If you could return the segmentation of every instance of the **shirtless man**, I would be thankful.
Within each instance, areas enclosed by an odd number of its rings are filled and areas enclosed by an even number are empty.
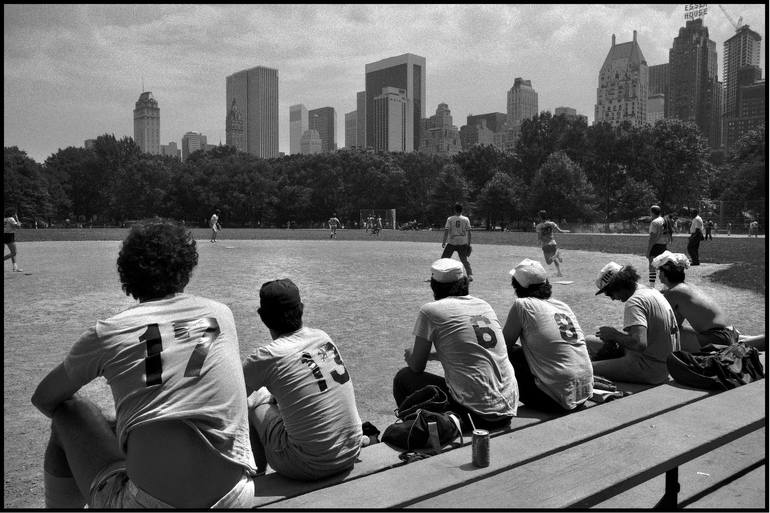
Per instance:
[[[729,345],[739,341],[762,350],[766,350],[766,335],[748,336],[742,335],[727,322],[726,314],[716,302],[694,286],[685,283],[685,270],[691,264],[684,254],[667,251],[654,258],[652,263],[658,270],[661,283],[667,288],[662,292],[674,311],[680,331],[682,349],[689,352],[699,352],[703,346],[710,344]],[[682,328],[684,320],[688,321],[692,328]]]

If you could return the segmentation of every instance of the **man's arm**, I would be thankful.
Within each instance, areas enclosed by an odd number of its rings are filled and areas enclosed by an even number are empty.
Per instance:
[[[448,236],[448,228],[445,228],[443,237],[442,246],[443,247],[445,247],[447,242]]]
[[[60,364],[43,379],[37,387],[31,399],[32,404],[45,415],[51,419],[55,410],[61,403],[70,398],[80,389],[80,385],[72,381],[64,368],[63,364]]]
[[[505,342],[507,347],[510,347],[514,345],[521,335],[522,327],[521,323],[518,317],[514,312],[512,306],[509,312],[503,331]]]
[[[420,373],[424,371],[428,360],[436,360],[436,354],[431,352],[432,342],[416,335],[413,347],[405,349],[404,358],[408,366],[413,372]]]
[[[627,349],[638,352],[643,352],[647,347],[647,327],[640,325],[635,325],[625,328],[624,332],[612,327],[604,326],[599,328],[598,336],[604,341],[612,341],[616,342]]]

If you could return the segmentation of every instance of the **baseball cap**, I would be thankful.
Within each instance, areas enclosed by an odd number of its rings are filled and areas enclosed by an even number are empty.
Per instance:
[[[547,279],[547,273],[543,267],[539,262],[527,258],[523,260],[510,271],[509,274],[514,277],[521,286],[526,288],[531,285],[544,283]]]
[[[261,308],[272,309],[285,309],[294,307],[301,304],[300,294],[298,288],[290,279],[285,278],[271,281],[264,283],[260,290],[260,300]]]
[[[688,268],[690,266],[690,262],[686,255],[679,253],[673,253],[667,250],[666,250],[652,260],[653,267],[658,268],[668,263],[670,263],[679,268],[684,269]]]
[[[456,260],[449,258],[442,258],[433,262],[431,269],[431,278],[440,283],[449,283],[457,281],[467,276],[463,264]]]
[[[615,276],[623,267],[619,264],[611,261],[603,267],[600,271],[595,283],[599,289],[595,295],[598,295],[604,292],[607,287]]]

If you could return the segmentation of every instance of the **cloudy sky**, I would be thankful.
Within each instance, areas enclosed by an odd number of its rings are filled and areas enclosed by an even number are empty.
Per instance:
[[[158,100],[161,111],[161,145],[175,140],[180,147],[185,131],[204,132],[210,145],[225,141],[225,76],[259,65],[279,69],[279,109],[280,151],[289,153],[289,106],[300,102],[310,109],[332,106],[338,117],[337,145],[344,146],[344,114],[356,109],[356,92],[364,89],[365,64],[409,52],[426,58],[426,114],[433,115],[439,102],[448,103],[455,126],[464,126],[467,115],[506,111],[506,94],[517,76],[530,80],[538,93],[540,111],[567,105],[592,120],[599,69],[609,51],[613,32],[618,44],[632,40],[634,29],[648,66],[667,62],[670,47],[684,21],[684,4],[602,4],[472,5],[468,4],[286,5],[76,5],[54,4],[50,5],[4,5],[4,146],[17,146],[40,163],[60,148],[83,145],[84,140],[106,133],[133,137],[133,107],[144,87]],[[734,34],[734,27],[716,4],[709,4],[705,23],[717,47],[721,80],[723,42]],[[766,41],[764,4],[724,4],[734,21],[740,17],[762,36],[763,78]]]

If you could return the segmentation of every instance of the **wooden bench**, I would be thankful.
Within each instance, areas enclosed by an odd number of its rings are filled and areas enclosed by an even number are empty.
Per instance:
[[[541,419],[515,419],[522,424],[491,439],[491,465],[485,469],[471,466],[471,449],[468,445],[417,462],[356,474],[356,468],[346,476],[325,482],[311,483],[305,491],[295,489],[281,497],[277,493],[256,505],[272,508],[381,508],[547,508],[590,507],[658,476],[665,475],[665,492],[662,504],[671,508],[677,504],[678,470],[681,465],[761,429],[765,423],[765,380],[715,395],[672,384],[661,385],[628,397],[579,412],[545,421]]]

